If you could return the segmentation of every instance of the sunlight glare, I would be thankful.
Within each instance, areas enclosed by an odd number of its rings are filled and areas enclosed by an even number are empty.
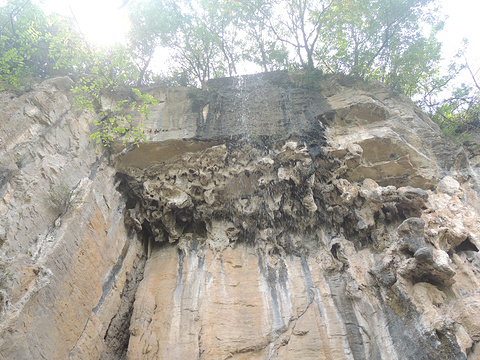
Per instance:
[[[129,24],[127,7],[122,4],[126,1],[118,0],[69,0],[60,2],[53,0],[46,0],[43,6],[47,8],[49,12],[55,12],[68,17],[72,17],[72,11],[78,23],[81,31],[88,41],[97,45],[113,45],[117,43],[124,44],[126,35],[129,28]]]

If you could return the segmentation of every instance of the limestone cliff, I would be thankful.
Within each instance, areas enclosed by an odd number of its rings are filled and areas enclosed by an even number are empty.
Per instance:
[[[72,109],[69,78],[51,79],[30,93],[17,97],[1,94],[0,147],[0,239],[1,279],[0,357],[7,359],[480,359],[480,235],[478,163],[457,146],[440,137],[437,127],[412,102],[379,85],[363,84],[346,77],[328,76],[306,88],[301,76],[281,72],[211,81],[205,91],[182,88],[154,88],[147,90],[159,100],[145,124],[150,142],[139,147],[123,148],[119,142],[107,156],[95,152],[88,138],[93,114]]]

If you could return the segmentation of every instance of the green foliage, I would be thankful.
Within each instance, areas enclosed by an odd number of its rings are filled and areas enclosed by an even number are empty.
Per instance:
[[[468,46],[468,42],[465,38],[455,58],[451,63],[446,74],[442,75],[438,72],[433,74],[425,84],[424,97],[418,102],[430,115],[433,120],[437,123],[444,134],[452,140],[456,142],[460,142],[470,150],[476,153],[480,146],[474,140],[470,141],[471,135],[476,135],[480,129],[480,86],[477,80],[478,69],[476,72],[471,68],[465,55],[466,50]],[[449,84],[462,72],[468,72],[471,78],[470,85],[464,83],[454,86],[452,91]]]
[[[262,0],[260,1],[247,1],[249,10],[252,15],[253,22],[247,19],[247,27],[255,27],[263,30],[263,39],[256,37],[258,48],[262,51],[262,43],[265,38],[267,42],[274,45],[277,52],[281,54],[287,49],[289,57],[283,60],[285,69],[298,66],[302,68],[312,68],[318,65],[315,60],[315,54],[321,43],[320,30],[324,25],[325,18],[334,4],[340,0],[297,0],[293,1],[285,0]],[[262,60],[265,61],[263,53]]]
[[[8,0],[0,15],[3,26],[0,37],[3,52],[0,57],[0,82],[6,87],[17,87],[31,79],[57,75],[68,75],[81,82],[82,91],[98,92],[97,86],[113,90],[120,85],[137,87],[152,80],[154,75],[148,69],[155,52],[161,51],[168,55],[170,67],[168,83],[187,85],[202,85],[210,78],[236,74],[240,62],[252,62],[265,71],[285,69],[316,68],[326,73],[347,73],[361,78],[384,81],[396,90],[413,96],[422,90],[422,85],[436,70],[440,56],[440,46],[435,36],[441,27],[431,0],[256,0],[234,1],[200,0],[139,0],[130,2],[132,27],[128,47],[107,48],[100,51],[89,46],[75,29],[72,21],[54,15],[46,16],[32,1]],[[422,26],[431,27],[431,36],[425,38]]]
[[[319,31],[323,42],[316,55],[319,62],[330,72],[343,72],[363,79],[380,80],[391,86],[394,90],[412,96],[420,91],[419,84],[439,66],[440,54],[440,44],[436,38],[436,34],[444,24],[437,19],[436,9],[431,10],[429,6],[434,0],[342,0],[336,2],[326,14],[324,24]],[[431,27],[431,35],[427,37],[423,36],[425,26]]]
[[[131,142],[139,147],[139,143],[147,141],[144,133],[142,125],[136,126],[132,125],[132,118],[131,113],[139,114],[143,119],[147,120],[150,113],[149,105],[154,104],[158,104],[158,101],[148,94],[142,94],[139,90],[134,88],[132,90],[137,100],[122,100],[118,102],[116,107],[109,111],[100,111],[101,120],[95,120],[98,130],[89,137],[105,147],[110,147],[113,141],[123,136],[123,143]]]
[[[26,153],[20,154],[22,153],[18,153],[14,155],[14,159],[15,163],[20,170],[24,165],[27,157],[27,155]]]
[[[125,108],[129,107],[132,113],[137,112],[148,118],[148,104],[155,103],[153,99],[134,90],[137,98],[134,102],[120,101],[118,108],[107,114],[103,111],[100,96],[101,92],[107,90],[114,91],[122,87],[132,87],[141,82],[147,77],[146,69],[138,67],[135,61],[136,57],[135,49],[121,46],[99,49],[93,47],[86,43],[82,35],[76,30],[74,21],[55,15],[46,16],[39,7],[29,0],[8,0],[0,10],[0,90],[9,90],[18,91],[27,90],[38,81],[48,77],[63,75],[71,76],[77,84],[73,89],[77,107],[99,112],[103,120],[96,123],[100,130],[90,137],[107,147],[116,137],[126,135],[125,139],[132,140],[135,144],[146,139],[139,126],[131,126],[131,115],[125,114]]]
[[[480,92],[476,92],[464,84],[453,92],[452,96],[441,103],[431,115],[432,119],[439,125],[443,133],[452,140],[463,142],[469,140],[471,131],[478,131],[480,128]]]
[[[42,11],[37,7],[26,4],[22,4],[18,1],[7,1],[6,5],[0,9],[0,24],[1,28],[0,35],[0,90],[7,88],[17,87],[26,83],[39,70],[34,66],[36,58],[45,50],[36,45],[42,43],[45,32],[45,28],[46,22]],[[35,26],[40,23],[44,26]]]
[[[11,284],[10,284],[13,278],[14,274],[10,271],[7,263],[2,262],[1,264],[0,262],[0,289],[2,289],[9,288]],[[1,302],[0,304],[0,309],[1,307]]]
[[[169,54],[170,72],[180,84],[198,84],[203,85],[209,78],[235,74],[238,61],[243,57],[240,50],[244,46],[234,9],[230,6],[236,2],[221,2],[210,0],[201,0],[194,2],[185,0],[179,1],[168,1],[152,0],[133,3],[131,12],[132,30],[130,34],[131,45],[138,48],[142,58],[150,60],[157,48]]]
[[[97,60],[91,68],[89,74],[78,79],[77,84],[72,90],[75,95],[76,107],[97,112],[101,120],[93,120],[98,130],[91,134],[90,138],[105,147],[110,147],[113,141],[123,136],[123,143],[132,142],[138,146],[140,142],[146,141],[142,125],[132,125],[132,115],[139,115],[147,121],[150,112],[149,105],[158,103],[151,95],[143,94],[136,88],[131,88],[131,85],[138,75],[138,69],[128,61],[128,51],[124,48],[117,48],[117,52],[111,53],[105,52],[104,57]],[[124,94],[127,93],[127,98],[118,100],[116,106],[109,110],[103,109],[101,93]]]
[[[435,99],[462,68],[470,68],[456,59],[446,74],[441,73],[439,66],[441,47],[436,37],[443,25],[439,18],[435,0],[206,0],[131,0],[129,4],[132,26],[127,46],[96,48],[87,43],[77,29],[75,21],[55,14],[46,16],[33,0],[6,0],[0,8],[0,89],[20,92],[28,89],[44,78],[61,75],[68,75],[77,82],[73,90],[78,107],[97,112],[100,118],[95,124],[96,130],[90,137],[107,148],[118,138],[137,144],[145,139],[141,126],[131,123],[135,115],[147,120],[150,105],[155,103],[154,99],[136,90],[142,85],[158,81],[167,85],[204,85],[209,78],[235,75],[244,64],[253,64],[264,71],[293,70],[292,79],[298,87],[317,88],[324,73],[347,73],[359,79],[383,81],[396,91],[410,96],[421,95],[420,104],[429,111],[445,133],[453,137],[465,130],[477,126],[479,109],[478,91],[457,89],[449,99],[439,102]],[[169,69],[165,74],[155,74],[149,69],[152,58],[160,53],[168,59]],[[123,98],[116,98],[114,107],[102,103],[103,93],[125,93],[125,89],[130,89]]]
[[[37,81],[51,76],[68,75],[72,76],[84,72],[89,55],[86,51],[87,45],[74,29],[73,23],[56,15],[45,16],[41,9],[30,1],[9,0],[4,7],[0,8],[0,90],[15,90],[28,89]]]
[[[226,1],[202,0],[189,1],[154,0],[132,1],[132,15],[133,29],[130,35],[133,44],[149,44],[142,47],[152,54],[157,47],[170,54],[169,64],[175,64],[170,73],[182,84],[203,84],[208,78],[235,74],[240,62],[252,62],[265,71],[288,69],[318,69],[325,73],[346,73],[363,79],[383,81],[397,91],[412,96],[424,90],[423,85],[438,68],[440,57],[440,44],[435,36],[443,24],[439,21],[437,9],[432,6],[434,0],[262,0]],[[425,28],[430,28],[431,35],[425,36]]]

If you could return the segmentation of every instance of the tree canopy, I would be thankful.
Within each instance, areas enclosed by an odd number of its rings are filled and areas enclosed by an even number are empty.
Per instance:
[[[441,46],[435,35],[442,25],[433,6],[434,0],[256,0],[228,1],[200,0],[194,1],[138,0],[130,4],[133,10],[131,16],[133,25],[131,34],[132,44],[148,41],[149,46],[143,47],[147,52],[146,57],[151,57],[156,49],[170,54],[171,64],[176,64],[171,73],[188,73],[187,82],[202,83],[210,77],[236,74],[240,63],[251,63],[261,71],[280,69],[317,68],[326,73],[345,73],[365,79],[373,79],[385,82],[398,91],[411,95],[417,94],[421,89],[417,84],[436,71],[439,65]],[[431,32],[425,35],[427,27]]]

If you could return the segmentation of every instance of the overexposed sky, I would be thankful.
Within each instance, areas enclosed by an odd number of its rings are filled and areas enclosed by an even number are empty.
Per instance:
[[[438,37],[443,44],[443,56],[445,66],[449,62],[462,46],[463,38],[467,38],[469,43],[466,54],[465,54],[471,69],[476,73],[476,78],[480,80],[480,33],[478,25],[480,10],[480,1],[476,0],[440,0],[442,7],[442,12],[448,17],[443,30]],[[464,83],[473,85],[473,80],[467,70],[464,70],[455,83]]]
[[[445,52],[452,56],[461,43],[463,36],[469,39],[471,54],[473,57],[480,58],[480,33],[478,25],[480,10],[480,1],[474,0],[441,0],[442,11],[448,18],[444,29],[439,37],[444,44]]]
[[[71,17],[73,13],[79,24],[81,32],[85,35],[88,40],[98,45],[114,45],[116,42],[123,43],[129,27],[127,8],[123,6],[123,0],[43,0],[43,7],[49,12],[56,12],[63,15]]]

